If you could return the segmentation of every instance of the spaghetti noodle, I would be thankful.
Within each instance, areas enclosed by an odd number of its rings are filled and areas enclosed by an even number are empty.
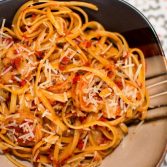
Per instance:
[[[52,165],[55,167],[62,166],[66,167],[73,166],[88,167],[98,166],[105,157],[113,151],[119,144],[128,130],[126,125],[126,121],[136,118],[142,119],[146,116],[149,100],[145,85],[145,62],[143,53],[137,48],[130,48],[124,37],[117,33],[106,31],[102,25],[95,21],[89,21],[87,14],[81,7],[86,7],[94,10],[98,10],[96,6],[92,4],[83,2],[66,2],[43,0],[36,1],[29,1],[22,6],[17,12],[13,20],[11,29],[4,27],[5,21],[3,21],[0,31],[0,136],[0,146],[7,158],[17,166],[20,167],[24,166],[14,157],[31,162],[36,166],[40,166]]]

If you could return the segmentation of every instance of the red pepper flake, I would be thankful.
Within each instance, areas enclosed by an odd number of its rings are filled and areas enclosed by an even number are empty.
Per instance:
[[[22,35],[23,41],[27,41],[28,39],[28,38],[24,33],[23,37]]]
[[[9,126],[10,129],[14,129],[16,134],[24,133],[22,128],[21,128],[18,126]]]
[[[19,138],[17,138],[17,142],[20,143],[24,143],[24,140]]]
[[[115,81],[115,84],[121,89],[123,89],[123,85],[121,81]]]
[[[124,51],[123,54],[123,56],[125,59],[129,57],[129,53],[126,51]]]
[[[62,71],[65,70],[65,65],[64,65],[60,63],[59,65],[59,69]]]
[[[71,35],[73,33],[69,31],[68,32],[67,30],[66,35]]]
[[[83,44],[86,48],[90,48],[92,46],[92,42],[90,41],[85,40],[83,43]]]
[[[79,45],[82,41],[81,37],[76,37],[78,38],[73,39],[76,44]]]
[[[141,98],[141,96],[139,92],[137,92],[137,100],[140,100]]]
[[[92,42],[91,41],[87,41],[86,44],[86,48],[90,48],[92,44]]]
[[[36,51],[35,54],[37,58],[37,59],[41,60],[42,59],[44,55],[42,51]]]
[[[103,117],[102,116],[99,120],[103,122],[106,122],[107,120],[107,119]]]
[[[76,84],[80,79],[80,75],[78,74],[77,73],[73,79],[73,82],[71,83]]]
[[[20,67],[21,63],[21,58],[19,57],[16,58],[11,61],[11,63],[12,67],[16,69],[18,69]]]
[[[109,78],[112,78],[114,75],[113,71],[109,71],[107,75]]]
[[[86,67],[90,67],[90,62],[86,62],[85,65]]]
[[[18,49],[16,49],[12,52],[15,54],[19,54],[20,53]]]
[[[26,80],[22,80],[20,83],[21,88],[22,87],[25,86],[26,82]]]
[[[66,56],[62,58],[61,62],[64,66],[65,65],[69,64],[70,60],[70,58]]]
[[[77,143],[77,148],[81,150],[83,149],[84,144],[83,140],[79,140],[78,145]]]
[[[28,7],[24,8],[21,12],[25,12],[26,11]]]
[[[116,116],[120,116],[121,110],[120,106],[118,106],[116,112]]]
[[[33,21],[36,19],[37,15],[33,13],[32,16],[31,16]]]

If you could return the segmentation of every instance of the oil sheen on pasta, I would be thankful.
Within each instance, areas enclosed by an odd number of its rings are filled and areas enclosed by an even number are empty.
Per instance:
[[[145,61],[143,53],[138,48],[130,48],[124,37],[117,33],[106,31],[102,25],[98,22],[89,20],[87,15],[81,7],[86,7],[94,10],[98,10],[96,6],[92,4],[83,2],[62,2],[43,0],[39,0],[39,2],[27,1],[17,12],[13,20],[11,29],[4,27],[5,19],[0,30],[0,140],[0,148],[9,160],[19,167],[25,166],[21,162],[15,159],[17,157],[20,159],[29,161],[35,166],[44,166],[48,164],[55,167],[94,167],[99,165],[103,159],[117,147],[123,138],[128,132],[126,122],[135,118],[144,119],[146,115],[149,101],[145,85]]]

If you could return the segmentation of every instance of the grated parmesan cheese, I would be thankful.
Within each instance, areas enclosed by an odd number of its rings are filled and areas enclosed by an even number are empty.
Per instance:
[[[9,83],[13,83],[13,80],[8,80]]]
[[[50,144],[54,144],[58,141],[59,137],[60,136],[58,136],[51,135],[43,139],[44,141]]]
[[[41,151],[37,150],[33,158],[33,161],[36,162],[37,160],[37,158],[40,152]]]
[[[124,90],[123,88],[123,94],[124,92],[125,96],[130,97],[133,99],[136,99],[137,95],[137,89],[131,86],[125,86]]]
[[[31,55],[35,53],[26,48],[20,45],[19,48],[24,51],[28,53],[28,55]]]
[[[47,110],[45,110],[42,115],[42,117],[51,116],[51,113]]]
[[[1,28],[0,30],[2,33],[5,25],[6,19],[4,19],[3,18]]]
[[[112,46],[113,44],[111,42],[110,45],[100,54],[105,54]]]
[[[56,38],[58,38],[58,34],[56,32],[49,40],[53,45],[56,41]]]
[[[122,60],[118,60],[116,64],[117,67],[122,66],[124,64]]]
[[[134,64],[129,64],[127,65],[121,67],[123,68],[127,68],[134,67]]]
[[[76,161],[80,161],[84,160],[84,157],[75,157],[77,158],[72,158],[68,160],[67,159],[67,163],[71,163]]]
[[[84,144],[83,145],[82,150],[85,150],[88,140],[88,135],[87,135],[84,140]]]
[[[1,31],[0,32],[0,38],[5,37],[3,38],[8,38],[12,39],[13,38],[9,35]]]
[[[23,129],[23,132],[27,133],[18,137],[19,139],[23,139],[24,144],[25,142],[25,141],[29,140],[35,137],[33,132],[34,128],[33,125],[29,125],[29,123],[33,123],[33,121],[29,119],[25,119],[26,122],[21,124],[21,125],[18,126]]]
[[[56,133],[55,132],[51,132],[47,130],[42,128],[41,131],[45,132],[46,133],[51,135],[55,135]]]
[[[0,96],[0,102],[3,102],[7,100],[3,97],[1,96]]]
[[[7,125],[7,127],[16,127],[17,126],[16,121],[15,119],[13,122]],[[10,117],[9,116],[5,118],[10,118],[11,118],[11,114]]]
[[[134,81],[136,81],[136,79],[137,79],[141,69],[142,68],[142,64],[141,63],[138,67],[136,72],[134,76]]]
[[[8,115],[7,114],[6,119],[11,118],[19,118],[20,116],[20,114],[18,113],[16,114]],[[15,119],[13,123],[16,125],[16,122]],[[8,125],[9,125],[9,124],[8,123]],[[12,126],[12,125],[11,124],[11,126]]]
[[[16,76],[14,76],[14,79],[19,82],[23,81],[22,80]]]
[[[77,53],[77,52],[70,48],[69,47],[61,57],[60,56],[59,62],[61,62],[64,57],[69,57],[70,61]],[[66,45],[65,44],[65,46],[66,46]]]
[[[6,69],[4,69],[6,70],[2,72],[1,75],[2,76],[6,74],[7,73],[12,70],[12,68],[14,67],[10,66]]]
[[[67,92],[65,92],[63,93],[65,101],[69,101],[68,100]]]

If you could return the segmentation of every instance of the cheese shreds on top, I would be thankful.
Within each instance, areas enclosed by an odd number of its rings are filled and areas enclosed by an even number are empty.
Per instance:
[[[113,45],[111,42],[109,45],[101,54],[105,54]]]
[[[87,135],[84,140],[84,144],[83,145],[82,150],[85,150],[88,140],[88,137],[90,136]]]
[[[0,31],[3,32],[4,27],[5,25],[6,19],[3,19],[2,22]]]
[[[45,129],[42,128],[41,131],[46,133],[50,135],[55,135],[57,133],[54,133]]]
[[[0,96],[0,102],[6,101],[6,99],[2,96]]]
[[[51,116],[51,113],[47,110],[45,110],[42,115],[42,117]]]
[[[127,68],[134,67],[134,64],[129,64],[127,65],[121,67],[123,68]]]
[[[141,63],[138,67],[136,72],[134,76],[134,80],[135,82],[138,77],[140,72],[140,71],[142,67],[142,65]]]
[[[1,74],[1,76],[5,75],[7,73],[12,70],[12,68],[14,67],[10,66],[8,68],[4,70]]]
[[[43,139],[44,141],[50,144],[54,144],[58,141],[59,137],[60,136],[51,135]]]
[[[67,159],[67,163],[72,163],[72,162],[84,160],[84,157],[75,157],[77,158],[72,158],[68,160]]]

